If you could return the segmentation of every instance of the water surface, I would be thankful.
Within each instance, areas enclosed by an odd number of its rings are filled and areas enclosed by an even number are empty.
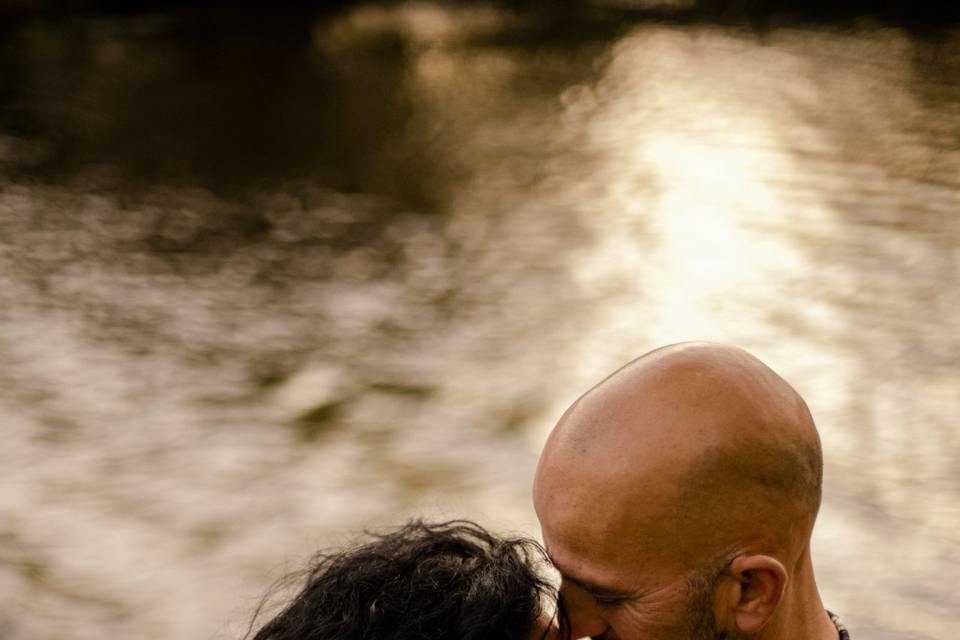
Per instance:
[[[270,582],[314,551],[369,527],[419,514],[466,515],[502,529],[537,532],[529,495],[535,456],[549,428],[573,398],[626,360],[667,342],[697,338],[733,341],[753,351],[796,385],[819,421],[826,455],[826,500],[813,544],[824,599],[862,639],[923,640],[956,636],[960,569],[960,434],[960,290],[960,144],[960,38],[955,31],[929,38],[864,21],[853,28],[783,27],[754,31],[726,25],[654,23],[599,11],[575,22],[490,8],[413,4],[322,15],[146,15],[29,22],[4,33],[0,53],[0,397],[5,439],[0,452],[0,636],[13,639],[132,637],[189,638],[237,635]]]

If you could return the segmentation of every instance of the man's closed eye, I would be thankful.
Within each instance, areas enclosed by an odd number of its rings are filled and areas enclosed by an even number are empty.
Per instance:
[[[601,596],[595,595],[594,599],[598,606],[605,608],[613,608],[624,603],[628,598],[624,596]]]

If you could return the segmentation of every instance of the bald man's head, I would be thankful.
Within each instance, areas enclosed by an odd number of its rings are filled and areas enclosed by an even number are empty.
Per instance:
[[[654,560],[678,566],[692,566],[740,548],[750,547],[781,555],[785,562],[795,562],[806,547],[819,504],[822,468],[819,440],[807,407],[794,388],[757,359],[739,348],[703,343],[687,343],[658,349],[626,365],[578,399],[551,433],[540,460],[535,483],[535,503],[548,545],[574,558],[580,549],[602,554],[613,565],[625,567],[639,558],[648,565]]]

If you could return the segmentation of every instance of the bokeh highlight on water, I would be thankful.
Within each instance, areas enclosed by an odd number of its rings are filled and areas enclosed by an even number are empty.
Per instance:
[[[0,450],[0,638],[238,637],[269,583],[321,547],[341,543],[364,529],[420,515],[473,517],[498,529],[538,532],[528,494],[537,451],[556,418],[577,395],[624,361],[663,343],[696,338],[732,341],[750,349],[791,380],[807,399],[821,428],[827,464],[825,504],[813,544],[825,603],[843,616],[857,640],[955,638],[960,570],[960,440],[959,199],[960,187],[960,33],[948,30],[932,38],[864,20],[846,28],[798,25],[763,29],[633,20],[605,9],[564,23],[554,16],[488,7],[419,3],[359,6],[333,14],[160,14],[31,21],[5,31],[0,47],[0,405],[5,443]]]

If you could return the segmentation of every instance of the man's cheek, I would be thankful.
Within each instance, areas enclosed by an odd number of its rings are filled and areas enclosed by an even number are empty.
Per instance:
[[[622,640],[688,640],[685,632],[686,628],[684,616],[678,614],[676,610],[665,603],[647,603],[642,606],[634,603],[627,603],[608,613],[606,617],[611,629],[611,638]]]

